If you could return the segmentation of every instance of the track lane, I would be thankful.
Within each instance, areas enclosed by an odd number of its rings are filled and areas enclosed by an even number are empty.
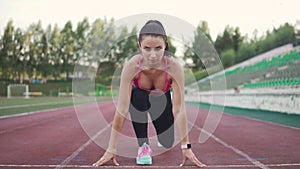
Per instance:
[[[59,165],[55,167],[88,166],[97,160],[100,155],[104,153],[104,149],[100,148],[95,142],[91,141],[76,155],[68,159],[71,155],[91,139],[82,128],[77,118],[74,108],[67,108],[57,111],[53,111],[3,119],[0,119],[0,164],[1,168],[6,166],[13,165],[26,167],[27,166],[41,165],[41,169],[49,165]],[[214,134],[223,141],[239,150],[268,167],[296,168],[299,167],[299,163],[300,150],[296,144],[300,142],[299,134],[299,130],[284,127],[232,115],[224,114],[220,123]],[[233,151],[211,138],[203,144],[198,143],[200,131],[208,111],[187,105],[188,113],[199,113],[195,122],[195,125],[190,132],[190,139],[193,145],[193,151],[201,161],[209,165],[208,167],[217,168],[219,166],[225,168],[240,168],[260,168],[252,164],[249,160]],[[159,168],[159,166],[178,166],[181,161],[181,151],[178,144],[175,147],[164,153],[153,157],[153,168]],[[96,124],[94,119],[98,116],[96,111],[86,106],[86,120],[90,122],[90,128],[94,129],[95,135],[100,129],[99,124]],[[110,102],[106,102],[99,105],[100,109],[108,111],[102,112],[107,121],[111,121],[114,113],[114,105]],[[118,156],[118,160],[121,165],[126,168],[136,168],[135,159],[126,157]],[[122,133],[133,138],[134,134],[130,122],[127,119]],[[108,139],[109,129],[104,134],[101,139]],[[128,152],[135,154],[136,150],[129,147]],[[189,161],[187,166],[194,166]],[[148,128],[153,131],[151,123]],[[128,144],[122,140],[121,145]],[[126,146],[120,146],[121,148],[126,150]],[[106,168],[113,164],[107,163]],[[152,145],[154,150],[158,149]],[[64,163],[67,158],[68,161]]]

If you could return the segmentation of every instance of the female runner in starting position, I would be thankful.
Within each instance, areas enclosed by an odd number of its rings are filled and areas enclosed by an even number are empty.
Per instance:
[[[149,113],[157,133],[158,141],[158,145],[168,148],[172,147],[174,140],[174,122],[176,123],[180,131],[182,153],[183,158],[181,166],[185,164],[186,160],[190,160],[199,167],[203,167],[206,165],[199,161],[192,151],[190,142],[188,136],[188,132],[186,112],[184,97],[184,72],[183,68],[177,60],[170,56],[169,47],[166,34],[163,26],[158,20],[149,20],[142,28],[139,34],[139,44],[140,53],[132,57],[125,65],[122,71],[121,77],[119,98],[117,107],[113,122],[111,134],[108,147],[103,156],[93,165],[98,166],[102,165],[111,159],[115,165],[119,165],[116,159],[116,152],[118,135],[121,131],[123,126],[126,114],[129,110],[133,126],[139,144],[138,153],[136,160],[137,164],[152,164],[151,149],[148,140],[148,113]],[[170,90],[172,87],[172,97],[171,99]]]

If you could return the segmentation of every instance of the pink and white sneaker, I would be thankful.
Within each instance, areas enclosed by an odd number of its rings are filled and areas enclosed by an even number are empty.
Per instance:
[[[150,147],[147,143],[145,143],[141,146],[143,147],[139,147],[138,152],[138,154],[136,158],[136,163],[139,164],[145,165],[146,164],[152,164],[152,159],[151,154],[152,156],[152,151]]]

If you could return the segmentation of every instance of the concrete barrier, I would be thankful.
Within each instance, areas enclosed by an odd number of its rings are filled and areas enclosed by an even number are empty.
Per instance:
[[[187,92],[185,99],[187,101],[193,101],[224,106],[233,107],[252,109],[264,110],[275,111],[284,113],[295,114],[300,114],[300,89],[281,89],[277,90],[271,89],[262,89],[258,90],[242,90],[237,93],[233,90],[221,91],[199,92]]]

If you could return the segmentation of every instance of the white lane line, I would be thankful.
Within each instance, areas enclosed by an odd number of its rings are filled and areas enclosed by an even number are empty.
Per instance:
[[[74,106],[70,106],[66,107],[56,108],[50,109],[40,110],[28,112],[17,114],[8,115],[0,116],[0,119],[10,118],[13,117],[17,117],[29,115],[34,114],[43,113],[55,111],[60,111],[71,108],[74,108]]]
[[[196,166],[191,166],[187,165],[182,167],[178,166],[151,166],[153,165],[145,166],[141,165],[131,166],[121,166],[123,165],[117,166],[101,166],[95,167],[91,165],[63,165],[65,166],[57,165],[29,165],[31,164],[26,165],[22,165],[6,164],[0,164],[0,167],[4,167],[23,168],[52,168],[56,167],[73,168],[199,168]],[[209,165],[204,168],[257,168],[257,166],[255,165]],[[300,163],[285,163],[283,164],[266,164],[266,166],[271,167],[285,167],[300,166]]]
[[[101,130],[98,132],[91,138],[85,143],[81,146],[68,157],[59,165],[54,169],[57,169],[65,167],[66,163],[67,164],[73,159],[82,151],[89,145],[94,141],[92,140],[94,140],[102,134],[105,130],[111,126],[112,122],[110,122],[110,123],[105,126],[107,127],[105,127]]]
[[[231,150],[245,158],[249,161],[256,166],[261,168],[264,169],[269,169],[269,167],[268,167],[262,163],[252,158],[242,151],[228,144],[222,140],[211,133],[210,133],[194,124],[190,122],[189,122],[191,125],[195,127],[199,130],[203,132],[212,138],[219,143],[227,148],[231,149]]]
[[[0,116],[0,119],[10,118],[12,117],[16,117],[28,115],[42,113],[54,111],[59,111],[71,108],[74,108],[76,106],[87,105],[91,103],[82,103],[78,105],[76,105],[74,104],[70,106],[62,107],[58,108],[46,109],[40,110],[29,112],[28,112],[17,114],[8,115]],[[70,102],[61,102],[64,103],[72,103]]]
[[[33,104],[18,105],[8,106],[0,107],[0,110],[3,109],[19,108],[28,107],[38,106],[49,105],[60,104],[71,103],[74,101],[67,101],[63,102],[55,102],[47,103]]]

